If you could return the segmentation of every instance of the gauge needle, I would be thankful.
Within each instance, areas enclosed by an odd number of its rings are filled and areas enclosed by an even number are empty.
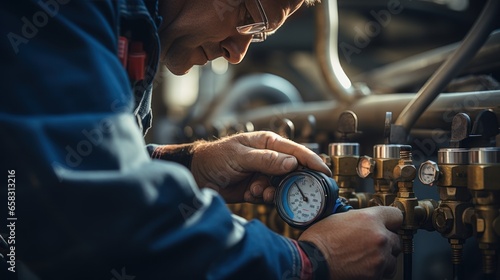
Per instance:
[[[296,182],[295,184],[297,187],[301,195],[302,195],[303,201],[308,202],[308,199],[304,194]]]

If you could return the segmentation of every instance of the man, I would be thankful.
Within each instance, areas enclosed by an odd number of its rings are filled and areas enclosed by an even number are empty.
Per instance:
[[[240,63],[251,41],[260,41],[280,27],[288,16],[303,4],[303,0],[165,0],[160,2],[143,0],[116,1],[46,0],[3,1],[0,8],[2,94],[4,98],[0,104],[1,166],[8,189],[2,188],[3,209],[1,219],[9,223],[0,230],[9,244],[3,254],[7,262],[5,275],[35,275],[37,279],[375,279],[394,274],[400,244],[396,232],[402,221],[401,211],[390,207],[377,207],[329,216],[305,231],[298,242],[275,234],[257,221],[245,221],[230,215],[225,202],[272,202],[274,193],[267,176],[289,173],[300,165],[329,174],[329,170],[315,154],[303,147],[270,132],[241,134],[216,141],[172,146],[149,145],[146,152],[142,136],[150,122],[150,95],[159,60],[174,74],[184,74],[192,67],[222,56],[232,63]]]

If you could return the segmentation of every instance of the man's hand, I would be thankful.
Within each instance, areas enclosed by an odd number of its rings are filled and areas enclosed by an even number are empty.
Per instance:
[[[401,251],[401,242],[399,237],[396,233],[402,224],[403,216],[400,210],[394,207],[384,206],[376,206],[332,215],[318,222],[310,227],[300,236],[299,240],[313,242],[327,260],[331,279],[381,279],[385,277],[392,278],[396,272],[397,257]]]
[[[208,187],[216,190],[230,203],[246,201],[253,203],[272,203],[275,191],[269,181],[269,175],[281,175],[295,170],[299,165],[331,175],[331,172],[318,155],[305,147],[271,132],[262,131],[257,132],[237,134],[214,142],[199,142],[193,148],[193,156],[191,166],[191,171],[196,181],[200,187]]]

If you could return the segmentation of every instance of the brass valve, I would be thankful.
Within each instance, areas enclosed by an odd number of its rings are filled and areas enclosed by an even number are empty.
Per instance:
[[[417,201],[413,187],[413,183],[416,176],[416,169],[412,162],[411,155],[411,147],[407,146],[403,146],[400,150],[400,158],[397,165],[393,168],[393,175],[398,187],[397,196],[394,201],[393,205],[401,210],[404,216],[404,221],[402,229],[407,235],[419,229],[433,230],[432,221],[432,217],[434,210],[437,206],[437,202],[433,200],[427,200]]]
[[[440,198],[440,203],[438,209],[434,212],[433,219],[434,227],[445,237],[449,239],[459,239],[463,241],[471,236],[472,231],[465,218],[465,213],[471,210],[472,205],[470,192],[467,188],[467,176],[468,156],[469,150],[462,148],[447,148],[438,150],[438,155],[439,173],[436,179]]]
[[[392,205],[402,211],[404,219],[401,228],[398,232],[402,240],[402,248],[404,260],[404,270],[405,279],[411,279],[412,271],[413,237],[417,229],[433,230],[431,219],[434,210],[437,206],[437,202],[430,200],[426,200],[418,201],[414,192],[413,183],[417,173],[412,161],[411,152],[411,146],[400,146],[400,156],[396,166],[393,169],[393,178],[397,185],[397,195]]]
[[[496,267],[500,245],[500,167],[500,148],[496,147],[492,148],[479,148],[471,149],[469,153],[468,180],[468,188],[472,193],[474,208],[474,214],[471,220],[474,232],[476,238],[483,256],[483,273],[486,275],[494,275],[496,272]]]
[[[438,164],[431,161],[427,161],[422,163],[419,169],[419,177],[422,183],[431,186],[436,183],[440,198],[439,205],[434,211],[432,217],[432,225],[442,236],[448,239],[452,252],[451,261],[453,265],[453,279],[459,279],[463,274],[462,270],[463,266],[462,259],[464,241],[471,236],[472,232],[468,221],[473,212],[471,201],[471,196],[467,188],[467,179],[468,149],[462,148],[447,148],[438,150]]]
[[[371,194],[367,193],[356,193],[356,189],[359,185],[359,179],[356,172],[356,168],[359,157],[359,143],[331,143],[329,146],[330,160],[332,173],[332,177],[337,183],[339,187],[339,196],[345,198],[352,207],[358,209],[367,207]]]
[[[411,146],[407,145],[389,144],[382,144],[373,146],[373,158],[365,156],[359,158],[357,169],[358,175],[362,178],[372,177],[374,181],[374,188],[375,192],[372,196],[372,198],[369,203],[369,206],[383,205],[387,206],[392,204],[396,197],[396,192],[394,184],[394,168],[398,165],[400,158],[400,152],[401,148],[405,149],[406,148],[411,149]],[[405,176],[409,175],[408,170],[402,171],[405,173]]]
[[[328,151],[329,155],[328,158],[332,172],[332,177],[337,183],[339,187],[339,196],[344,198],[348,203],[351,206],[358,209],[367,207],[371,197],[371,193],[357,193],[356,190],[360,184],[356,171],[357,164],[359,159],[359,144],[357,143],[349,142],[349,136],[353,135],[360,134],[357,128],[358,124],[358,120],[356,114],[351,111],[344,111],[339,117],[337,130],[341,135],[340,142],[329,144]]]
[[[440,207],[436,209],[433,215],[433,219],[436,231],[440,232],[441,234],[445,235],[449,233],[453,230],[453,225],[455,218],[453,212],[449,207],[445,206],[440,206]]]

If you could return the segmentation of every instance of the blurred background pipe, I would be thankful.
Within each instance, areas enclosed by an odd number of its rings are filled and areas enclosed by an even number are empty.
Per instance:
[[[356,98],[356,90],[344,71],[340,63],[338,53],[338,31],[339,27],[338,18],[338,11],[337,0],[329,0],[327,1],[322,1],[317,10],[317,22],[316,24],[318,32],[316,38],[316,53],[320,67],[326,82],[335,100],[350,102]]]
[[[466,36],[463,42],[457,50],[449,57],[420,90],[415,97],[403,110],[400,115],[396,120],[395,125],[401,127],[403,133],[408,134],[410,130],[417,120],[428,107],[442,91],[451,80],[458,74],[461,69],[476,53],[485,43],[493,29],[500,5],[500,1],[496,0],[491,0],[486,3],[480,16]],[[405,135],[401,135],[393,137],[400,140],[395,142],[407,142]]]

